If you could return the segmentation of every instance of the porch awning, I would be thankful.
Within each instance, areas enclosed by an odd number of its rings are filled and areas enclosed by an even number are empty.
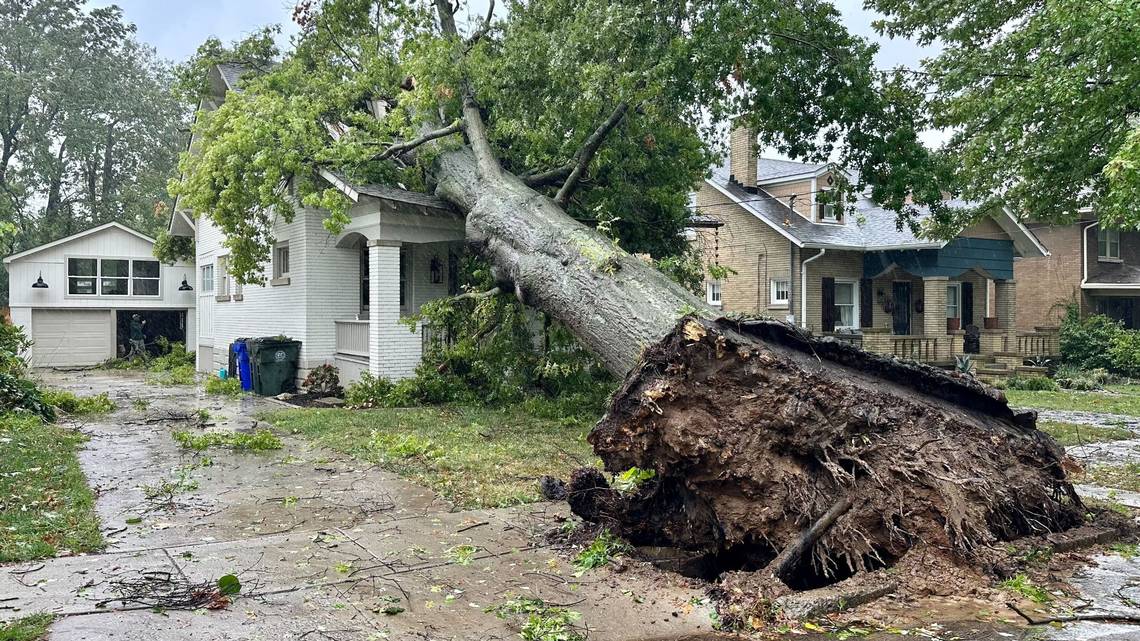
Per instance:
[[[1013,279],[1014,246],[1012,240],[959,237],[940,249],[908,250],[893,250],[864,253],[863,278],[875,278],[896,268],[918,277],[931,277],[935,276],[956,277],[969,270],[973,269],[995,280]]]

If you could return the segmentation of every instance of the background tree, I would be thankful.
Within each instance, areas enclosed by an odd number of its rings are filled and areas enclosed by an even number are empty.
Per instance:
[[[1075,0],[1008,0],[991,4],[954,0],[937,3],[873,0],[867,3],[888,17],[877,26],[884,34],[914,37],[920,44],[940,43],[944,49],[908,81],[914,95],[928,94],[932,126],[955,132],[944,150],[966,198],[1004,202],[1021,214],[1043,220],[1070,221],[1082,207],[1092,206],[1107,226],[1137,226],[1140,216],[1140,140],[1138,88],[1140,84],[1140,4],[1131,0],[1108,0],[1092,3]]]
[[[2,249],[5,255],[115,219],[150,235],[165,227],[164,186],[186,137],[179,130],[185,127],[187,111],[169,90],[173,79],[169,66],[157,59],[155,52],[133,40],[134,26],[124,22],[116,6],[85,11],[82,2],[70,0],[0,0],[0,111],[0,221],[15,223],[20,232],[5,239]],[[7,274],[0,274],[1,300],[6,300]]]

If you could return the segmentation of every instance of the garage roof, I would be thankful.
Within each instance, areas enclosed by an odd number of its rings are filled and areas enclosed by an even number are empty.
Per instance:
[[[141,239],[153,244],[156,240],[148,236],[117,222],[113,221],[36,247],[12,255],[4,258],[3,262],[7,264],[11,262],[72,241],[81,238],[98,233],[111,228],[116,228],[136,236]]]

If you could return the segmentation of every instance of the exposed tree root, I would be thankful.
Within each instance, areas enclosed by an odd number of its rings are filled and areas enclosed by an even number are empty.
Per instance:
[[[890,566],[913,547],[945,550],[961,563],[989,571],[990,545],[1024,536],[1064,530],[1081,523],[1083,508],[1061,466],[1062,449],[1035,427],[1035,414],[1011,411],[1001,392],[961,375],[863,352],[837,340],[814,338],[786,324],[772,321],[708,321],[689,317],[661,342],[647,349],[589,438],[611,474],[635,467],[654,469],[657,476],[633,492],[618,493],[597,470],[581,470],[572,477],[567,498],[575,514],[606,525],[638,545],[672,546],[725,558],[724,570],[765,568],[793,589],[820,587],[860,572]]]

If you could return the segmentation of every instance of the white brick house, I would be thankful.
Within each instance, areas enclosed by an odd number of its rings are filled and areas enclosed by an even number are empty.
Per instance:
[[[378,185],[353,185],[330,173],[324,177],[352,200],[350,224],[337,236],[323,228],[324,210],[300,209],[291,223],[280,222],[272,231],[275,241],[269,262],[263,267],[265,285],[237,285],[226,270],[228,252],[223,233],[209,220],[176,207],[170,223],[170,233],[196,237],[197,357],[200,371],[216,371],[227,366],[229,346],[237,338],[284,335],[301,342],[299,379],[312,368],[327,363],[338,366],[343,384],[355,380],[364,371],[395,380],[411,376],[422,355],[423,327],[411,328],[400,319],[416,314],[423,303],[449,294],[456,287],[455,270],[464,235],[463,220],[447,203],[431,196]],[[215,109],[234,86],[240,69],[221,64],[209,74],[213,97],[202,102],[201,109]]]

